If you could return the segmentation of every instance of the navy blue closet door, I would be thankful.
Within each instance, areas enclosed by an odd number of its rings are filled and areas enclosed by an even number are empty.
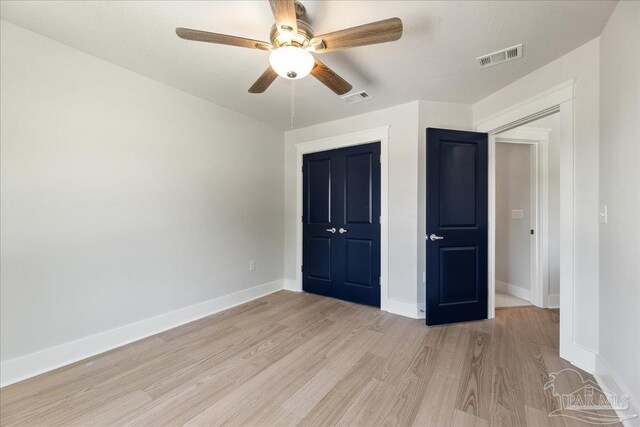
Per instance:
[[[487,202],[488,135],[483,133],[428,128],[427,133],[427,177],[426,272],[427,324],[432,325],[482,319],[487,318]]]
[[[380,143],[374,143],[304,155],[303,163],[303,290],[368,305],[380,307]]]

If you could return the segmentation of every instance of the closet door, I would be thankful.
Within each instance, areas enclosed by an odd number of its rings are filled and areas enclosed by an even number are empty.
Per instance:
[[[380,143],[373,143],[306,155],[303,160],[303,290],[350,301],[380,307]]]

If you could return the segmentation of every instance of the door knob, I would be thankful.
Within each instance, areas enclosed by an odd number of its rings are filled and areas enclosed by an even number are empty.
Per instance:
[[[326,231],[331,232],[329,233],[334,233],[336,232],[336,228],[334,227],[326,229]]]
[[[338,231],[339,231],[340,234],[343,234],[348,232],[348,230],[341,227]]]
[[[429,238],[431,241],[442,240],[445,238],[441,236],[437,236],[436,234],[431,234],[429,237]]]

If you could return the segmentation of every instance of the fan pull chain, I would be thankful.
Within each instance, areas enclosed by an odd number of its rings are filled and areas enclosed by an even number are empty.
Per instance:
[[[295,80],[292,79],[291,82],[291,119],[290,126],[292,130],[294,127],[295,107]]]

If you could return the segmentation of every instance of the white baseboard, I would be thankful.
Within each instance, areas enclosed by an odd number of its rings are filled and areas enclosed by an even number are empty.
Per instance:
[[[387,298],[386,303],[382,310],[395,314],[407,317],[416,319],[420,318],[417,304],[409,302]]]
[[[513,284],[496,280],[495,285],[496,291],[500,291],[516,297],[530,301],[531,299],[531,294],[530,290],[517,286]]]
[[[284,281],[284,289],[295,292],[302,292],[302,289],[296,279],[289,279],[285,278]]]
[[[275,292],[284,288],[284,281],[281,279],[196,304],[83,338],[2,362],[0,366],[0,388],[8,385],[52,370],[144,338],[255,299]]]
[[[619,376],[612,370],[610,366],[600,355],[596,355],[596,369],[594,375],[600,386],[605,388],[613,392],[618,396],[626,395],[629,396],[629,409],[625,411],[617,410],[616,412],[622,421],[624,427],[636,427],[640,426],[640,405],[638,402],[638,396],[634,396],[629,393],[628,388],[620,381]],[[626,419],[634,415],[636,417]]]
[[[550,294],[548,295],[547,308],[550,308],[555,309],[560,307],[560,297],[559,293],[555,293],[557,294]]]

